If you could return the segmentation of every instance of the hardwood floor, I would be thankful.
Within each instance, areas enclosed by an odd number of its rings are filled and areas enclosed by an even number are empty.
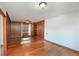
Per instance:
[[[39,38],[36,37],[32,37],[34,38],[29,38],[31,39],[31,43],[24,44],[20,46],[12,47],[8,48],[8,56],[78,56],[79,54],[72,51],[68,49],[58,46],[55,44],[50,43],[50,42],[44,40],[44,39],[37,37]]]

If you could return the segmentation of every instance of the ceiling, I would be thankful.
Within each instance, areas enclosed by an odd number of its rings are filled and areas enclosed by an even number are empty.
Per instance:
[[[71,12],[78,10],[79,10],[79,2],[47,2],[47,7],[43,9],[42,9],[38,6],[39,2],[0,2],[0,4],[2,4],[8,12],[10,17],[12,21],[24,21],[28,19],[32,21],[33,22],[37,22],[37,21],[49,19],[56,16],[60,16],[59,15]]]

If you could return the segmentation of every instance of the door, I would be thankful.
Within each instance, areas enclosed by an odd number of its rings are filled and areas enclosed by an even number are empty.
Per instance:
[[[44,38],[44,21],[41,21],[36,23],[37,25],[36,29],[37,27],[37,36],[40,37]]]
[[[6,18],[4,14],[0,8],[0,47],[1,51],[0,49],[0,55],[6,55],[7,51],[7,38],[6,40],[7,36],[7,32],[6,34],[7,27],[6,29],[7,24],[6,26],[7,23]]]

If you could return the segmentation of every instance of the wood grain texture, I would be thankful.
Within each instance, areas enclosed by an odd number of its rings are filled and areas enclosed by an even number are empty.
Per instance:
[[[37,22],[37,36],[44,38],[44,19],[43,21]]]
[[[34,36],[36,36],[44,38],[44,20],[37,22],[34,23]]]
[[[12,47],[8,49],[8,55],[6,56],[79,56],[79,54],[74,52],[73,51],[66,48],[60,46],[53,43],[51,43],[47,41],[46,42],[43,38],[37,37],[31,37],[30,40],[31,38],[31,43],[24,44],[20,46]]]
[[[5,15],[1,9],[0,10],[0,15],[4,16],[3,17],[3,43],[4,41],[3,46],[4,51],[3,49],[4,52],[4,56],[5,55],[7,54],[8,44],[7,45],[8,41],[8,40],[10,36],[10,21],[11,23],[9,16],[7,12],[6,13],[6,17]]]
[[[4,55],[8,54],[7,53],[8,46],[7,43],[7,24],[6,17],[4,17],[3,24],[3,43]]]
[[[21,25],[25,25],[26,26],[30,24],[32,25],[32,23],[19,22],[15,21],[11,21],[11,26],[10,39],[8,42],[8,47],[19,45],[20,45],[21,39],[21,38],[28,37],[29,37],[28,33],[21,32],[22,30]]]
[[[6,17],[1,8],[0,10],[0,14],[3,18],[3,50],[2,50],[4,55],[6,55],[7,51],[7,34],[6,36],[7,32],[7,26],[6,28],[7,24]]]
[[[4,18],[4,22],[3,20],[4,25],[3,23],[4,29],[3,27],[4,31],[4,47],[6,48],[4,48],[7,55],[8,46],[8,42],[10,37],[10,27],[11,23],[10,25],[11,21],[10,18],[7,12],[6,11],[6,16]]]
[[[8,47],[10,47],[14,45],[20,44],[21,36],[21,23],[17,22],[11,22],[11,26],[10,37],[8,43]]]
[[[32,38],[34,35],[34,23],[31,24],[32,29],[30,30],[32,30],[31,33]]]

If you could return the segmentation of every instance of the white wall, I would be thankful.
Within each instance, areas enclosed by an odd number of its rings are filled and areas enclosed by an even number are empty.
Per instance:
[[[75,11],[73,12],[68,13],[58,16],[50,18],[52,19],[47,19],[45,22],[45,39],[50,41],[64,46],[67,47],[71,48],[75,50],[79,51],[79,11]]]
[[[0,45],[4,44],[3,43],[3,18],[0,14]]]

